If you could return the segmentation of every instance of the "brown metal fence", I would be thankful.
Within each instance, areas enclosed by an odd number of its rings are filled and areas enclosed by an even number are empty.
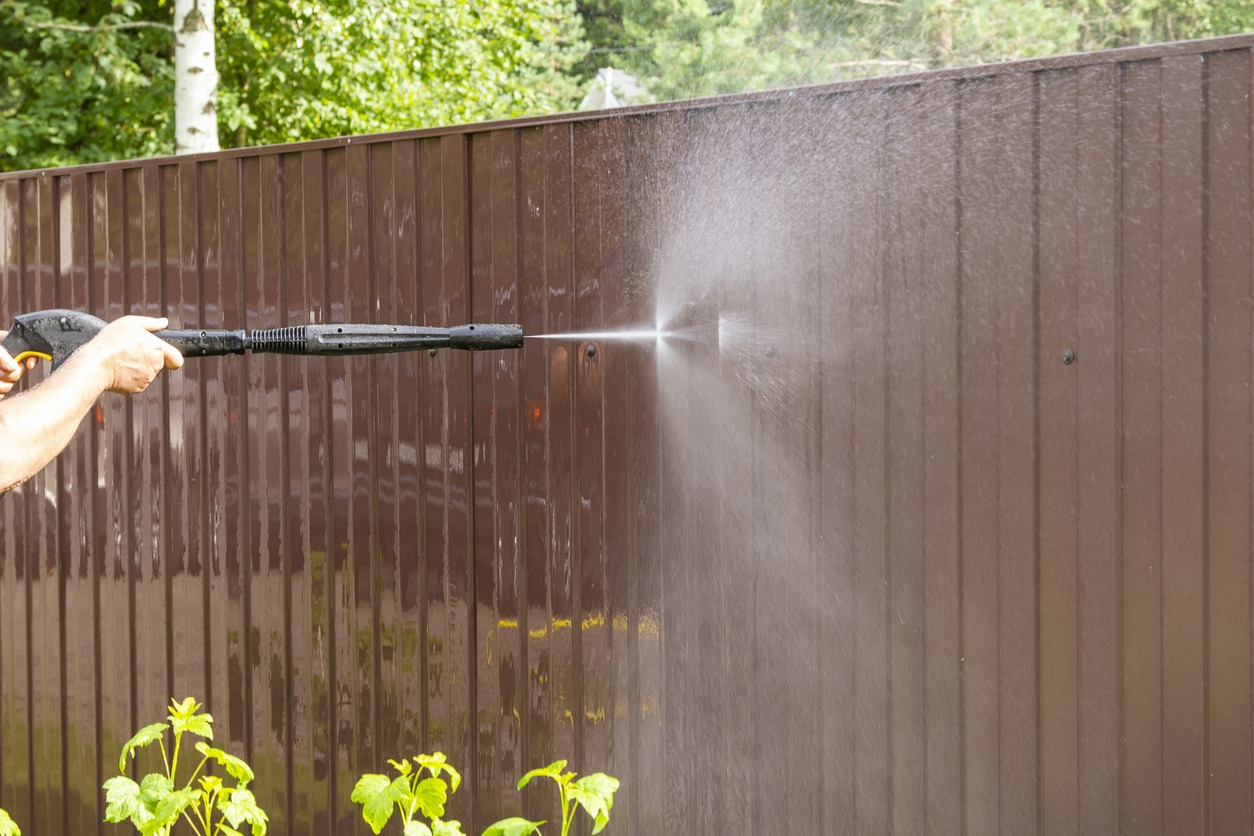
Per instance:
[[[106,316],[167,313],[182,326],[270,327],[316,321],[521,321],[530,334],[662,325],[684,331],[645,345],[598,338],[529,343],[522,352],[319,359],[264,357],[193,360],[138,398],[105,397],[58,463],[0,502],[0,803],[33,835],[103,833],[101,783],[133,730],[160,719],[169,696],[203,698],[227,747],[248,757],[274,833],[364,833],[351,785],[391,757],[442,749],[467,775],[450,808],[470,831],[509,813],[556,818],[548,791],[514,789],[523,771],[557,758],[623,779],[608,833],[1246,832],[1254,821],[1251,577],[1251,47],[1245,37],[617,112],[0,176],[0,312],[71,306]]]

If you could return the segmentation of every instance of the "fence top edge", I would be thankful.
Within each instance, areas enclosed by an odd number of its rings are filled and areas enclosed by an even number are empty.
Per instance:
[[[475,134],[618,119],[677,111],[690,111],[735,105],[772,103],[890,89],[903,86],[950,81],[963,81],[1015,74],[1027,74],[1117,63],[1128,63],[1188,55],[1200,55],[1254,47],[1254,34],[1240,34],[1210,38],[1069,54],[1007,62],[923,71],[914,73],[681,100],[594,111],[577,111],[464,124],[311,140],[289,143],[227,149],[217,152],[87,163],[63,167],[0,172],[0,182],[107,172],[112,170],[158,167],[320,151],[337,148]]]

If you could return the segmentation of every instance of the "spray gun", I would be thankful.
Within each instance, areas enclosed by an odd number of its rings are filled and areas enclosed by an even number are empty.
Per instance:
[[[492,349],[520,348],[523,344],[523,329],[520,325],[474,324],[448,328],[396,325],[343,324],[339,325],[308,325],[258,330],[168,330],[155,332],[155,336],[171,344],[186,357],[196,357],[251,353],[325,356],[375,354],[450,348],[470,351]],[[51,362],[54,370],[105,327],[106,321],[86,313],[56,309],[18,315],[1,345],[19,363],[28,358],[37,357]]]

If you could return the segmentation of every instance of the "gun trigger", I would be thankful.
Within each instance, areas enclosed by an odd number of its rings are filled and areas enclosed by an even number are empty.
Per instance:
[[[52,363],[53,357],[45,353],[32,350],[28,350],[23,352],[22,352],[13,358],[15,362],[20,363],[31,357],[36,357]]]

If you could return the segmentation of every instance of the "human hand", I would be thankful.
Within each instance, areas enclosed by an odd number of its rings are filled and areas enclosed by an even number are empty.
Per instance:
[[[77,353],[88,353],[102,368],[106,376],[106,390],[122,394],[131,395],[144,391],[162,369],[177,369],[183,365],[183,358],[179,350],[150,333],[168,328],[168,319],[137,316],[124,316],[110,323]]]
[[[23,373],[23,367],[21,363],[16,362],[4,348],[0,346],[0,399],[11,391],[13,387],[20,379]],[[25,360],[25,368],[29,369],[33,368],[38,358],[30,357]],[[0,330],[0,343],[7,335],[9,331]]]

